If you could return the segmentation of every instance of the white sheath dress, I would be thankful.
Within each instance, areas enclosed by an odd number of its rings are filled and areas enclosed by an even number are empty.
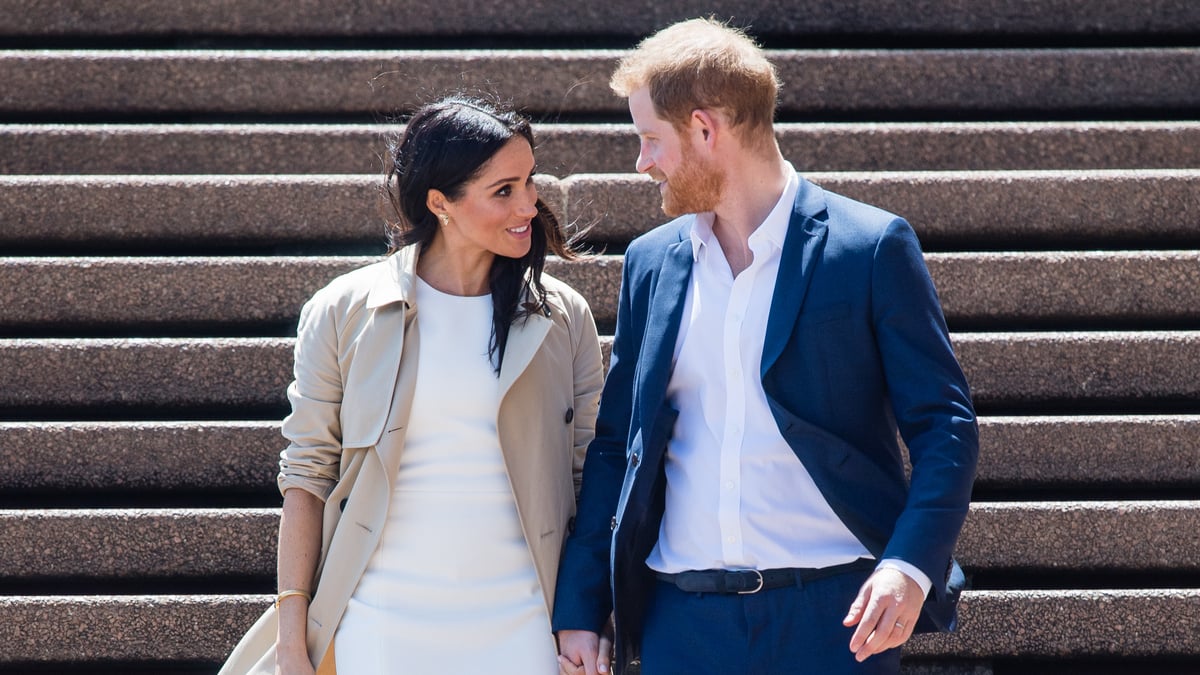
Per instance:
[[[419,280],[416,285],[419,339],[418,368],[409,425],[385,527],[379,544],[344,613],[334,641],[338,675],[434,675],[459,672],[485,672],[491,675],[557,675],[556,653],[543,598],[519,519],[495,428],[499,404],[498,380],[487,354],[492,315],[491,296],[465,297],[443,294]]]

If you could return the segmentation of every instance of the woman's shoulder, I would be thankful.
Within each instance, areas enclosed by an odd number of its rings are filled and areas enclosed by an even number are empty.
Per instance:
[[[543,273],[541,277],[542,286],[546,289],[546,301],[571,316],[576,316],[589,311],[587,300],[574,288],[565,282],[547,273]]]
[[[387,258],[375,261],[339,275],[313,294],[308,303],[313,309],[322,309],[346,311],[365,305],[371,290],[388,268]]]

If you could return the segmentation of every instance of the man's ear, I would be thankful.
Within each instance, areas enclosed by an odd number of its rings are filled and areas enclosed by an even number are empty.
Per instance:
[[[723,131],[723,120],[719,115],[708,109],[699,108],[692,111],[689,121],[689,126],[696,140],[697,140],[711,150],[715,144],[718,137]]]

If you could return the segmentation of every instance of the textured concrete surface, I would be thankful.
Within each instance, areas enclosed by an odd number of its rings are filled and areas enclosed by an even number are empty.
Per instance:
[[[906,649],[908,654],[971,657],[1046,657],[1067,658],[1084,656],[1194,656],[1200,653],[1200,634],[1193,629],[1200,621],[1200,589],[1164,589],[1160,590],[1083,590],[976,591],[964,593],[959,609],[959,627],[956,633],[915,636]]]
[[[9,543],[0,550],[0,566],[7,582],[31,582],[70,578],[75,580],[186,579],[236,576],[274,576],[280,511],[276,509],[124,509],[0,510],[0,527]]]
[[[971,253],[929,254],[926,259],[950,324],[994,327],[999,326],[1026,329],[1040,327],[1145,327],[1166,322],[1184,322],[1195,325],[1200,316],[1200,252],[1189,251]]]
[[[284,390],[291,378],[292,340],[284,338],[164,338],[152,339],[0,339],[0,369],[23,386],[0,389],[0,407],[59,406],[217,406],[230,409],[254,405],[259,411],[286,405]],[[1099,405],[1193,405],[1200,400],[1200,382],[1192,374],[1200,370],[1200,331],[1113,331],[1109,332],[958,333],[951,336],[980,411],[987,415],[1017,409],[1032,413],[1071,413]],[[601,338],[606,354],[612,338]]]
[[[956,548],[956,555],[968,572],[1005,570],[1017,574],[1041,571],[1104,572],[1138,572],[1199,571],[1200,567],[1195,548],[1195,533],[1200,527],[1200,501],[1088,501],[1082,502],[974,503]],[[1200,452],[1194,451],[1193,460]]]
[[[274,496],[277,455],[285,443],[276,421],[146,421],[142,422],[0,422],[0,456],[5,457],[6,471],[0,474],[0,490],[10,493],[26,490],[59,492],[69,496],[72,490],[117,494],[169,490],[249,491]],[[1115,487],[1154,488],[1189,488],[1200,486],[1200,415],[1113,415],[1109,416],[1036,416],[980,418],[981,454],[976,484],[989,490],[1022,489],[1093,489],[1098,494]]]
[[[1010,488],[1093,487],[1100,488],[1126,486],[1155,487],[1192,487],[1200,485],[1200,416],[1190,415],[1120,415],[1102,416],[1057,416],[981,417],[980,422],[980,457],[976,485],[996,489]]]
[[[355,243],[382,247],[384,215],[379,177],[333,176],[256,177],[252,176],[140,177],[60,177],[53,180],[46,177],[6,177],[0,180],[0,243],[92,243],[128,246],[155,244],[253,245],[266,246],[287,243]]]
[[[131,339],[32,340],[16,339],[0,340],[0,369],[10,381],[21,385],[0,388],[0,408],[95,406],[153,408],[185,406],[204,408],[214,406],[229,410],[273,408],[286,405],[285,389],[291,378],[293,340],[269,338],[216,338],[206,339],[141,338]]]
[[[1200,122],[846,123],[776,124],[777,135],[784,154],[799,171],[1006,170],[1200,168]],[[162,174],[382,173],[387,136],[399,132],[399,125],[211,124],[0,124],[0,174]],[[535,125],[539,172],[561,177],[577,173],[631,173],[638,146],[632,126],[625,124],[543,124]]]
[[[1200,618],[1200,590],[1047,591],[967,591],[960,606],[960,630],[952,635],[919,635],[905,648],[908,656],[952,658],[1191,655],[1200,654],[1200,638],[1192,628]],[[187,596],[0,596],[0,635],[7,648],[0,652],[0,663],[43,662],[90,660],[169,660],[222,661],[239,638],[270,603],[270,596],[195,595]]]
[[[622,50],[285,51],[187,50],[137,51],[64,50],[60,51],[11,50],[0,52],[0,111],[18,114],[259,114],[388,114],[410,108],[447,90],[462,89],[499,94],[537,115],[584,114],[627,115],[626,104],[607,88],[608,77]],[[948,113],[1023,115],[1049,112],[1092,115],[1190,109],[1200,103],[1200,48],[1132,48],[1128,49],[778,50],[770,54],[785,85],[780,93],[780,113],[836,119],[850,113],[859,118],[902,113],[936,119]]]
[[[822,187],[875,205],[906,217],[913,225],[927,249],[1023,249],[1044,247],[1097,248],[1153,242],[1154,246],[1200,247],[1200,229],[1195,225],[1200,208],[1200,172],[1193,170],[1149,170],[1145,171],[1041,171],[822,173],[806,176]],[[596,236],[611,241],[625,241],[668,219],[661,214],[661,200],[650,178],[633,174],[586,174],[563,179],[570,216],[586,223],[598,223]]]
[[[975,403],[985,413],[1000,408],[1017,408],[1033,413],[1068,412],[1081,406],[1108,405],[1114,406],[1184,404],[1194,407],[1200,400],[1200,380],[1194,376],[1200,369],[1200,332],[1182,331],[1117,331],[1109,332],[984,333],[958,333],[951,338],[967,376]]]
[[[375,257],[277,257],[129,258],[0,258],[0,329],[79,334],[96,329],[138,331],[153,329],[188,329],[215,336],[232,327],[248,330],[259,326],[277,333],[281,325],[292,335],[302,305],[313,293],[340,274],[380,259]],[[588,297],[598,322],[615,322],[622,258],[611,256],[596,256],[580,262],[568,262],[555,258],[549,259],[545,271],[575,286]]]
[[[209,491],[212,495],[251,491],[266,495],[275,494],[278,455],[287,442],[281,435],[278,421],[132,421],[124,422],[0,422],[0,453],[7,469],[0,473],[0,493],[11,494],[31,491],[72,496],[80,492],[135,495],[142,491]]]
[[[179,247],[197,245],[212,248],[247,246],[268,249],[300,245],[354,246],[383,253],[384,224],[392,214],[381,191],[382,175],[169,176],[0,176],[0,244],[93,245],[103,250],[115,247]],[[539,196],[557,213],[563,214],[564,195],[556,178],[538,177]]]
[[[8,582],[32,582],[65,578],[96,581],[139,578],[176,580],[229,576],[271,576],[274,571],[279,514],[277,509],[123,509],[0,510],[0,527],[13,543],[0,551],[0,566]],[[1004,571],[1017,575],[1049,571],[1068,571],[1084,575],[1099,572],[1196,572],[1200,569],[1191,535],[1200,527],[1200,501],[1092,501],[1082,502],[973,503],[955,553],[968,573]]]
[[[286,252],[289,246],[355,246],[381,253],[385,214],[377,175],[208,176],[0,176],[0,245],[37,246],[51,250],[58,244],[100,251],[195,245],[222,250],[249,247]],[[1119,248],[1150,242],[1155,247],[1200,248],[1196,216],[1200,211],[1200,169],[1162,170],[815,173],[807,177],[828,189],[874,204],[908,218],[929,249]],[[622,243],[665,221],[655,185],[648,177],[631,174],[582,174],[563,179],[539,177],[539,193],[568,224],[592,228],[587,238],[604,243]]]
[[[0,596],[0,637],[6,646],[0,652],[0,664],[136,661],[194,661],[223,662],[237,641],[270,604],[273,598],[263,595],[164,595],[26,596]]]
[[[271,257],[0,258],[0,330],[78,334],[97,329],[139,331],[154,327],[193,330],[215,335],[234,326],[246,330],[258,326],[279,334],[281,325],[290,331],[305,300],[335,276],[378,259],[374,257]],[[1200,252],[1116,252],[928,253],[927,261],[951,327],[1025,329],[1040,327],[1095,329],[1171,324],[1200,325]],[[574,264],[551,258],[546,271],[572,285],[588,299],[597,321],[610,326],[615,322],[623,257],[598,255]]]
[[[633,0],[617,0],[598,5],[554,3],[548,0],[529,0],[501,5],[465,0],[442,1],[436,14],[420,6],[376,0],[359,0],[348,6],[335,6],[316,0],[300,0],[285,7],[265,1],[219,0],[201,3],[165,3],[142,0],[110,0],[96,5],[65,0],[3,0],[0,4],[0,35],[171,35],[191,33],[223,35],[500,35],[642,35],[671,22],[698,15],[695,4],[686,0],[666,0],[649,5]],[[823,0],[805,3],[804,13],[782,12],[771,0],[720,0],[706,4],[703,11],[752,27],[756,34],[782,33],[795,36],[830,33],[907,34],[949,33],[1026,34],[1182,33],[1200,29],[1200,11],[1186,0],[1149,0],[1129,4],[1118,0],[1055,0],[1032,3],[1016,3],[993,0],[965,3],[952,0],[918,0],[901,6],[885,0]]]

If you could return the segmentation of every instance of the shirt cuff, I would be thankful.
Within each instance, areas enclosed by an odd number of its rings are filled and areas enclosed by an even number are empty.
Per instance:
[[[912,564],[899,559],[891,558],[886,558],[879,562],[876,569],[893,569],[899,571],[918,583],[923,593],[922,597],[927,597],[932,586],[932,583],[928,576]]]

